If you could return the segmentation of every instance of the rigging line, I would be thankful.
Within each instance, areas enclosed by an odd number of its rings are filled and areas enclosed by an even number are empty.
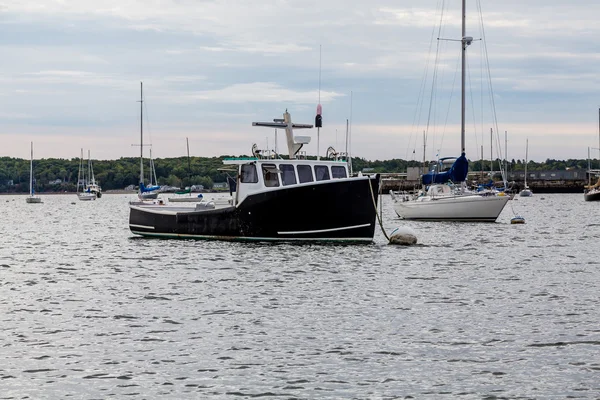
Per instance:
[[[448,121],[447,117],[441,130],[441,138],[438,139],[438,136],[440,129],[438,121],[439,121],[439,115],[441,112],[441,102],[439,101],[441,92],[443,91],[446,76],[445,69],[442,68],[441,79],[439,79],[439,84],[437,84],[438,90],[435,95],[434,122],[433,128],[434,142],[438,140],[440,142],[439,146],[432,146],[437,149],[438,156],[443,146],[443,144],[447,127],[447,121]],[[446,54],[447,49],[450,44],[446,41],[442,41],[442,54]],[[446,29],[448,24],[447,22],[443,26],[440,22],[441,29]],[[441,30],[440,33],[440,37],[445,36],[445,32]],[[454,75],[453,88],[455,83],[456,75]],[[446,4],[446,12],[449,7],[449,4]],[[452,97],[452,92],[449,100],[450,104]]]
[[[483,20],[483,16],[480,3],[480,0],[477,1],[479,11],[480,19],[484,50],[487,71],[488,85],[490,93],[490,100],[492,111],[493,121],[497,132],[499,132],[498,126],[497,115],[495,105],[494,94],[491,76],[488,51],[484,25]]]
[[[476,146],[475,149],[478,149],[479,147],[477,139],[477,133],[476,131],[477,127],[475,111],[473,99],[472,85],[470,64],[470,58],[467,52],[466,56],[467,70],[467,75],[469,87],[470,100],[471,104],[471,110],[473,118],[474,133]],[[475,151],[475,154],[477,154],[477,151]]]
[[[484,88],[483,81],[484,83],[483,72],[484,67],[483,58],[483,45],[479,46],[480,56],[480,60],[479,64],[480,68],[480,102],[481,118],[480,125],[482,137],[482,146],[484,142]],[[480,35],[481,35],[481,25],[479,22],[478,26]],[[480,9],[478,6],[478,10]]]
[[[318,93],[318,104],[322,103],[321,102],[321,96],[320,98],[321,90],[321,65],[322,67],[321,60],[321,50],[322,46],[320,44],[319,49],[319,74]]]
[[[459,64],[461,60],[461,54],[462,48],[457,54],[456,63],[453,81],[451,89],[450,98],[448,103],[448,107],[446,113],[446,117],[444,123],[444,128],[442,132],[442,137],[440,145],[440,149],[442,148],[446,130],[448,125],[448,123],[452,102],[454,95],[454,91],[458,74]]]
[[[421,117],[421,114],[423,107],[425,88],[427,85],[427,78],[431,62],[431,57],[434,37],[437,26],[434,24],[431,32],[430,41],[426,63],[422,78],[416,105],[409,137],[409,143],[406,149],[406,154],[405,159],[407,159],[409,150],[412,146],[413,134],[415,135],[415,149],[416,146]],[[444,0],[438,1],[437,8],[439,11],[441,2],[443,4]],[[418,120],[417,119],[417,114],[419,115]],[[417,126],[415,129],[415,123]]]
[[[438,39],[436,45],[436,52],[435,61],[432,78],[429,106],[426,127],[426,131],[428,135],[431,124],[431,118],[432,110],[434,106],[434,101],[436,97],[436,91],[435,91],[438,74],[439,65],[440,61],[440,40],[442,29],[443,23],[443,19],[444,11],[442,6],[440,18],[440,23],[438,31]],[[436,132],[434,128],[434,148],[435,146],[435,142]]]
[[[143,95],[142,101],[143,100],[142,104],[144,108],[144,114],[145,122],[144,131],[147,132],[149,140],[148,141],[148,142],[151,148],[152,146],[152,133],[148,116],[149,112],[148,111],[147,102],[145,96],[145,92]]]

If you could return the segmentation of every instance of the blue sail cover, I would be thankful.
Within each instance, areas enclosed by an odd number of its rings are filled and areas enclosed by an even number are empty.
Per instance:
[[[139,186],[140,188],[140,192],[143,193],[154,191],[160,189],[160,186],[156,185],[150,186],[151,187],[147,187],[142,183],[144,182],[140,182]]]
[[[467,176],[468,170],[468,161],[466,158],[465,153],[462,153],[460,157],[456,159],[450,170],[444,172],[440,172],[432,171],[422,176],[422,181],[424,185],[435,184],[442,184],[451,181],[455,183],[465,181]]]

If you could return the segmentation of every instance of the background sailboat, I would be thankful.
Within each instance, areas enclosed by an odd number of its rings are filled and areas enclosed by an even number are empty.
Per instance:
[[[527,176],[528,156],[528,138],[526,141],[526,152],[525,167],[524,172],[525,170],[524,179],[524,189],[520,191],[519,195],[521,196],[519,197],[528,197],[532,196],[532,192],[529,188],[527,184]]]
[[[182,191],[176,192],[176,194],[181,196],[169,197],[168,200],[170,202],[200,202],[204,199],[202,193],[197,196],[192,196],[191,183],[191,164],[189,150],[189,142],[187,137],[186,140],[187,149],[188,169],[188,177],[190,180],[190,186]]]
[[[86,169],[84,165],[83,153],[83,149],[81,149],[81,153],[77,185],[77,195],[79,200],[83,201],[87,201],[96,200],[97,196],[96,193],[91,190],[89,183],[90,176],[91,170],[91,163],[88,152],[88,169],[86,175]]]
[[[590,154],[590,149],[588,146],[588,186],[585,187],[584,194],[584,201],[600,201],[600,170],[592,170],[590,162],[591,159]],[[591,178],[593,174],[598,178],[597,182],[593,185],[591,183]],[[598,150],[600,151],[600,108],[599,110],[599,136],[598,138],[599,142],[599,146]]]
[[[42,201],[40,197],[35,196],[34,185],[33,162],[33,142],[31,142],[31,149],[30,170],[30,176],[29,189],[30,187],[29,195],[26,199],[26,203],[33,204],[37,204],[42,203]]]
[[[140,177],[138,197],[142,200],[157,199],[160,190],[160,186],[154,185],[150,182],[149,186],[144,185],[143,148],[144,146],[143,139],[143,84],[144,83],[140,82],[140,145]],[[151,175],[152,173],[153,165],[151,160]]]
[[[509,196],[481,195],[468,191],[465,183],[468,173],[468,162],[465,152],[465,110],[466,98],[465,94],[466,72],[466,48],[472,44],[473,38],[466,35],[466,0],[462,0],[462,36],[460,40],[462,49],[461,60],[461,157],[444,158],[439,159],[432,170],[422,176],[423,189],[418,195],[411,198],[404,196],[395,197],[394,209],[398,216],[405,219],[424,220],[494,222],[498,217],[509,200]]]

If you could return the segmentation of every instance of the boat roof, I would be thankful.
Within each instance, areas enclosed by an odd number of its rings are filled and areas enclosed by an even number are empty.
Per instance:
[[[320,159],[322,160],[304,159],[280,159],[276,158],[272,159],[267,158],[247,157],[240,157],[238,158],[227,158],[223,159],[223,163],[229,165],[238,165],[247,164],[253,162],[273,164],[273,163],[282,164],[334,164],[338,165],[342,164],[346,164],[346,161],[342,160]]]

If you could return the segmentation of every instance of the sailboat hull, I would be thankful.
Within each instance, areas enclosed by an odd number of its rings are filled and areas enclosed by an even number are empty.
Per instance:
[[[203,198],[195,197],[187,197],[184,196],[180,197],[169,197],[168,200],[170,202],[193,203],[195,203],[203,201]]]
[[[584,200],[587,201],[600,201],[600,189],[593,189],[584,193]]]
[[[78,193],[78,199],[82,201],[91,201],[96,200],[97,197],[95,193],[87,193],[83,192],[85,193]]]
[[[27,197],[26,199],[26,203],[31,204],[38,204],[42,203],[41,198],[37,197]]]
[[[532,191],[528,189],[523,189],[519,194],[520,197],[531,197],[532,195]]]
[[[140,199],[145,200],[150,200],[157,199],[158,197],[159,192],[157,191],[153,191],[155,192],[147,192],[139,193],[138,196]]]
[[[130,205],[129,226],[134,234],[151,237],[236,240],[293,241],[323,241],[372,242],[375,228],[376,210],[371,193],[378,193],[379,177],[373,178],[364,177],[330,181],[326,184],[311,184],[266,191],[250,195],[237,206],[230,205],[220,208],[197,211],[194,207],[160,205],[150,206]]]
[[[461,195],[457,196],[446,196],[434,197],[424,196],[415,200],[395,202],[394,209],[398,216],[404,219],[411,220],[454,221],[491,222],[495,222],[505,206],[509,199],[509,196],[500,196]]]

